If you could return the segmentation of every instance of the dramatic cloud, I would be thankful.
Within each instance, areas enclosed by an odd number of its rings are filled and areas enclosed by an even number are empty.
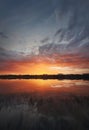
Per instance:
[[[62,24],[62,27],[59,27],[59,31],[58,29],[56,33],[55,32],[55,37],[59,39],[58,43],[65,43],[69,44],[67,46],[65,44],[65,48],[66,46],[68,50],[68,52],[70,48],[70,50],[74,50],[76,54],[76,48],[79,51],[83,52],[85,54],[84,52],[86,50],[89,55],[88,51],[89,49],[89,13],[88,15],[89,9],[89,2],[88,0],[82,1],[84,0],[74,0],[76,1],[72,0],[71,1],[69,0],[60,0],[60,5],[56,12],[56,14],[58,17],[59,22],[64,22],[65,19],[66,23],[66,26],[64,23],[64,27]],[[83,50],[84,47],[84,51]]]
[[[10,4],[5,0],[3,1],[1,0],[0,9],[0,15],[1,13],[0,20],[1,18],[0,25],[0,30],[1,28],[0,37],[0,61],[1,61],[0,65],[2,70],[5,70],[5,66],[7,69],[7,65],[11,70],[10,66],[12,66],[12,60],[13,62],[13,70],[20,67],[25,68],[24,66],[28,66],[32,67],[28,64],[44,63],[45,62],[50,64],[51,65],[55,65],[65,67],[73,67],[82,68],[88,70],[89,62],[89,0],[47,0],[43,1],[37,0],[39,1],[33,0],[28,0],[20,2],[16,1],[14,2],[10,0]],[[8,34],[8,38],[7,36],[6,34]]]
[[[89,71],[89,67],[88,69],[89,63],[89,57],[83,55],[77,54],[77,55],[70,53],[62,53],[59,49],[57,53],[57,50],[59,46],[59,45],[54,46],[54,48],[52,47],[52,50],[46,49],[50,47],[45,45],[43,46],[45,47],[40,47],[39,54],[40,55],[22,55],[22,53],[18,53],[11,51],[6,50],[2,48],[0,48],[0,73],[3,74],[10,73],[25,74],[29,73],[27,74],[33,73],[31,74],[38,73],[38,74],[41,73],[59,73],[88,73]],[[52,69],[52,68],[56,68],[57,69]],[[52,46],[53,46],[54,45],[49,45]],[[61,53],[58,53],[59,52]]]

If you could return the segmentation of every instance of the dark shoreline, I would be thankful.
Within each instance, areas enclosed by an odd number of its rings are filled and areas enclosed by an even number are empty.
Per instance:
[[[39,75],[14,75],[10,74],[8,75],[0,75],[0,79],[3,79],[1,80],[6,79],[10,80],[13,79],[41,79],[45,80],[52,79],[65,80],[65,79],[68,80],[89,80],[89,74],[61,74],[51,75],[47,74]]]

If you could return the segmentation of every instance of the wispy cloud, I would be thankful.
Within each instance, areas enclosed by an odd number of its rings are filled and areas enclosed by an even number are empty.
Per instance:
[[[41,43],[47,43],[49,41],[49,37],[47,37],[43,39],[42,38]]]
[[[87,50],[89,49],[89,13],[88,15],[89,9],[89,1],[87,0],[86,1],[80,0],[74,0],[76,1],[72,0],[71,1],[69,0],[60,0],[59,2],[60,4],[57,9],[56,14],[58,18],[57,20],[60,22],[63,22],[62,27],[60,26],[58,30],[56,32],[54,36],[59,39],[58,43],[64,43],[62,42],[67,41],[69,43],[67,47],[67,49],[70,49],[75,51],[76,53],[76,49],[79,51],[83,51],[83,48]]]

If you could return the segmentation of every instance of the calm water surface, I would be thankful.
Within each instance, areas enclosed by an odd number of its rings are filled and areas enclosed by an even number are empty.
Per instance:
[[[0,80],[0,94],[13,93],[22,93],[37,92],[41,93],[43,92],[46,93],[44,92],[48,93],[46,92],[52,93],[63,92],[81,94],[89,94],[89,81],[77,80]]]

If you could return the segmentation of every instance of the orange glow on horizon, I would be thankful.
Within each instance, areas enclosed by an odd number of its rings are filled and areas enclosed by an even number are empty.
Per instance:
[[[60,67],[58,64],[53,65],[55,64],[45,63],[47,62],[43,63],[32,64],[34,63],[30,64],[32,63],[29,64],[29,62],[25,67],[23,64],[19,66],[19,68],[21,71],[20,70],[21,74],[30,74],[35,75],[50,74],[54,74],[63,73],[64,74],[69,73],[69,67],[62,66],[60,63]]]
[[[32,69],[28,69],[28,72],[32,74],[39,74],[37,75],[44,74],[56,74],[54,73],[56,72],[51,69],[51,65],[50,65],[46,63],[39,63],[41,64],[34,65],[30,68]]]
[[[71,56],[66,55],[66,56],[57,57],[53,58],[56,60],[52,61],[48,60],[43,57],[38,57],[40,56],[35,57],[35,56],[30,59],[30,60],[28,59],[20,61],[10,61],[2,62],[0,72],[0,74],[27,74],[31,75],[30,74],[34,75],[37,74],[35,75],[46,74],[56,74],[60,73],[67,74],[76,74],[89,73],[89,61],[85,59],[77,58],[77,56],[72,56],[73,61],[70,60],[71,62],[63,60],[67,58],[70,59]]]
[[[35,63],[23,62],[19,63],[21,62],[18,63],[15,62],[11,63],[8,65],[13,67],[9,67],[5,70],[0,70],[0,74],[17,74],[15,75],[20,74],[38,75],[47,74],[60,74],[58,73],[67,74],[80,74],[89,72],[89,69],[87,68],[76,68],[71,66],[67,64],[57,63],[58,64],[53,64],[45,62],[41,63]]]

